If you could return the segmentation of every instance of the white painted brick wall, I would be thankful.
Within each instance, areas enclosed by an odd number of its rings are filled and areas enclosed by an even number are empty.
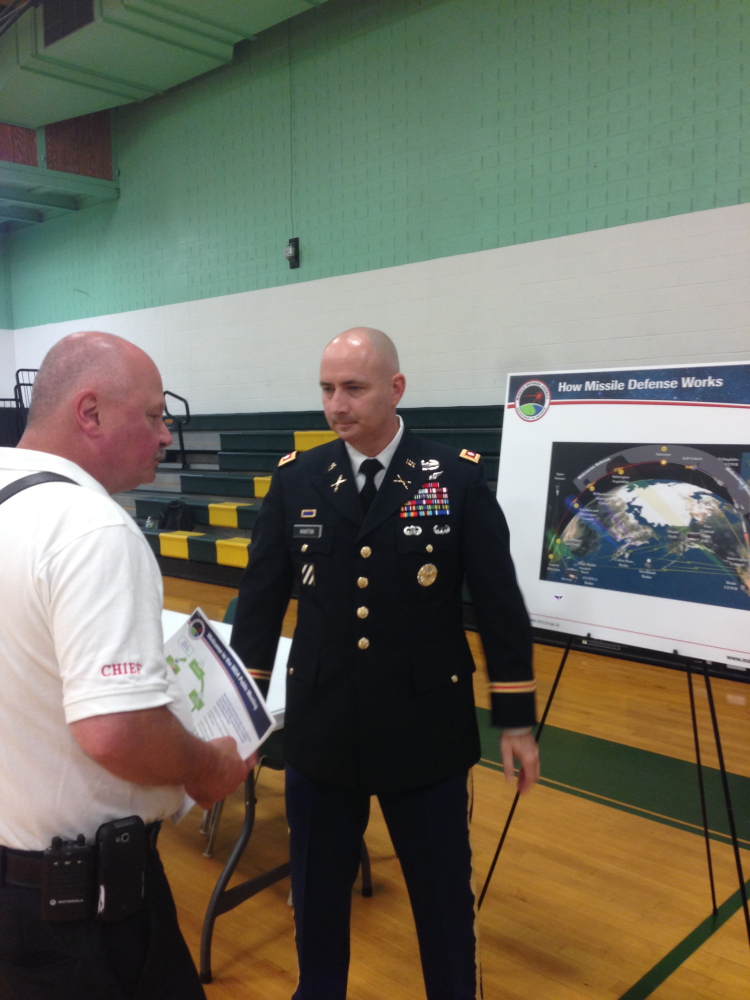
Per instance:
[[[13,331],[0,329],[0,397],[7,398],[12,397],[15,380],[14,374],[17,367],[15,359],[15,339]]]
[[[749,359],[750,355],[750,205],[745,204],[531,243],[168,306],[18,330],[15,334],[15,359],[0,335],[0,378],[7,382],[11,367],[37,367],[47,349],[63,335],[81,328],[100,328],[126,337],[150,352],[161,369],[166,387],[188,398],[195,413],[306,409],[318,407],[317,372],[321,348],[337,333],[355,324],[381,327],[395,339],[408,381],[406,406],[494,404],[503,400],[507,372],[516,371]]]

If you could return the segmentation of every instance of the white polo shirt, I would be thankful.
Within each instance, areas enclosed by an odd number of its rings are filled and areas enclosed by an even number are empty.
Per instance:
[[[70,732],[69,723],[94,716],[170,705],[161,621],[163,590],[158,564],[134,520],[82,468],[60,457],[27,450],[0,448],[0,489],[27,474],[44,470],[65,475],[79,484],[47,483],[24,490],[0,505],[0,845],[30,850],[47,848],[53,836],[72,838],[83,832],[90,841],[102,822],[137,814],[147,822],[166,817],[180,804],[181,788],[138,786],[115,777],[83,753]]]

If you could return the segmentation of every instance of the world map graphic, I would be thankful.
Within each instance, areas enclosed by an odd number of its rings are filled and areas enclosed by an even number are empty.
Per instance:
[[[622,445],[562,442],[553,443],[541,578],[559,584],[604,589],[732,608],[750,610],[750,487],[745,476],[750,465],[750,446]]]

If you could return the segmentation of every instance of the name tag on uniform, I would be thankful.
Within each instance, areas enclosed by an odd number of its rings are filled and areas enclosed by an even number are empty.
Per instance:
[[[322,536],[322,524],[295,524],[293,527],[293,538],[311,538],[320,539]]]

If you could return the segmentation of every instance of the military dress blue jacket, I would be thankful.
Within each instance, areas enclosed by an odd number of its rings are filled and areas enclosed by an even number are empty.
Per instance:
[[[534,686],[531,664],[531,629],[510,556],[507,523],[485,477],[480,457],[425,440],[405,431],[368,513],[364,513],[346,448],[340,440],[282,458],[254,528],[248,565],[242,579],[231,643],[264,690],[273,666],[282,620],[295,584],[298,594],[297,622],[288,663],[284,748],[286,762],[308,777],[347,789],[377,794],[424,786],[455,775],[475,764],[480,755],[472,678],[474,664],[462,623],[462,585],[467,578],[488,666],[494,724],[512,728],[534,722]]]

